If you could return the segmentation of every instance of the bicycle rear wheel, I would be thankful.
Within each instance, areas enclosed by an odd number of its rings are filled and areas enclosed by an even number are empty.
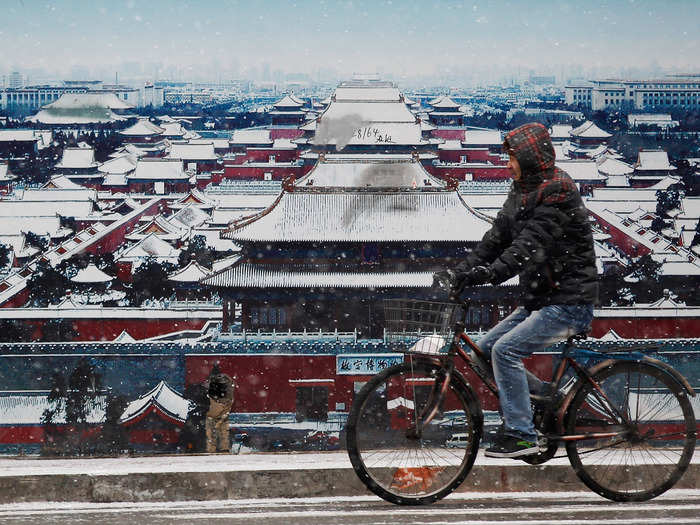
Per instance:
[[[459,376],[454,375],[447,390],[440,396],[440,387],[444,385],[444,370],[434,364],[421,361],[414,361],[393,366],[374,376],[357,394],[346,426],[347,448],[352,465],[361,481],[373,492],[382,498],[395,504],[414,505],[431,503],[449,494],[460,485],[473,465],[477,453],[482,430],[483,416],[475,396]],[[436,415],[426,426],[420,421],[434,408],[438,409]]]
[[[696,436],[696,423],[691,404],[682,386],[666,372],[641,362],[619,362],[594,374],[593,378],[600,390],[590,383],[585,383],[574,396],[565,419],[567,435],[610,434],[567,442],[567,454],[578,477],[591,489],[606,498],[616,501],[643,501],[653,498],[672,487],[686,470],[693,454]]]

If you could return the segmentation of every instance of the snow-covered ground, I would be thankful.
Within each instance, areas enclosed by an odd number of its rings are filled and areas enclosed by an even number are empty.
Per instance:
[[[39,475],[77,474],[96,475],[117,475],[139,473],[254,471],[296,470],[315,469],[352,469],[346,451],[333,452],[257,453],[243,454],[159,455],[161,456],[100,458],[56,459],[4,457],[0,458],[0,477]],[[493,458],[487,458],[480,452],[475,465],[514,465],[513,460]],[[551,460],[547,465],[569,465],[568,459],[564,457]],[[695,453],[692,463],[700,463],[700,456]]]

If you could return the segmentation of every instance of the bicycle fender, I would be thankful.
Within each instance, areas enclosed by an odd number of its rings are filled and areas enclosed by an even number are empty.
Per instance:
[[[674,368],[668,364],[660,360],[645,356],[642,361],[669,374],[678,384],[682,386],[686,393],[692,397],[696,396],[695,391],[684,376]]]
[[[656,359],[645,356],[638,360],[660,370],[661,370],[669,375],[686,393],[692,397],[696,395],[694,390],[682,374],[666,363]],[[566,420],[565,416],[574,397],[583,384],[580,378],[566,395],[559,408],[556,413],[557,421],[557,429],[561,434],[565,434],[564,424]],[[595,375],[602,370],[613,366],[620,361],[616,359],[608,359],[593,366],[588,371],[591,375]]]

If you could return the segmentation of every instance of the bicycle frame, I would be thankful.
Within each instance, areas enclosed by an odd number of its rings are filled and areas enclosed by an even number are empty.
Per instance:
[[[693,397],[695,393],[683,377],[665,364],[636,353],[629,354],[623,359],[608,353],[593,352],[589,354],[606,360],[589,370],[582,366],[570,355],[573,349],[577,348],[574,343],[575,336],[568,338],[559,363],[550,382],[550,395],[544,398],[531,394],[534,399],[544,402],[546,418],[552,416],[555,410],[555,394],[559,389],[567,370],[572,369],[578,379],[576,386],[569,391],[556,411],[557,434],[545,436],[549,439],[559,441],[575,441],[596,438],[607,438],[624,435],[633,427],[627,415],[619,411],[593,378],[597,371],[620,360],[629,360],[654,362],[674,377]],[[446,356],[434,357],[420,356],[422,360],[430,361],[445,371],[445,377],[440,381],[436,380],[426,402],[424,412],[417,415],[415,432],[418,437],[421,432],[421,428],[431,422],[439,411],[440,404],[452,380],[453,374],[461,374],[455,367],[455,359],[458,358],[465,363],[494,395],[498,398],[498,389],[494,379],[490,373],[479,366],[466,351],[463,345],[467,346],[482,362],[487,362],[485,354],[465,331],[464,321],[458,321],[455,325],[454,335]],[[592,386],[594,395],[599,398],[608,415],[620,422],[622,430],[614,432],[601,432],[567,435],[563,427],[564,417],[574,395],[584,382]],[[465,319],[469,304],[463,301],[459,306],[464,314],[459,319]]]

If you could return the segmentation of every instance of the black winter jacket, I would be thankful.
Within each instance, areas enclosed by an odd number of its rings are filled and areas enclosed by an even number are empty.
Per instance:
[[[540,124],[526,124],[508,133],[504,143],[506,150],[517,158],[522,172],[521,180],[513,182],[509,194],[492,227],[484,236],[482,240],[458,267],[462,271],[478,265],[489,266],[494,275],[493,284],[499,283],[519,274],[525,309],[536,310],[546,305],[559,304],[591,304],[597,301],[598,281],[592,233],[588,220],[588,214],[575,184],[567,174],[554,166],[554,150],[547,129]]]

